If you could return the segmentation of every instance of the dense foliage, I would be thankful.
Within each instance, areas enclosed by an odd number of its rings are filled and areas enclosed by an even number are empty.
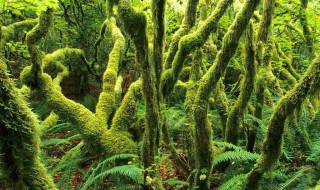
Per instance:
[[[314,190],[320,189],[320,127],[320,48],[320,2],[316,0],[185,0],[0,0],[0,189],[35,190],[70,189],[211,189],[228,190],[232,189],[261,190],[275,189]]]

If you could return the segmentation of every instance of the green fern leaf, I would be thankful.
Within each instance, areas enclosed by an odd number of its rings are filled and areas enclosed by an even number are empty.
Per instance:
[[[246,174],[239,174],[241,175],[237,175],[227,181],[221,185],[218,189],[219,190],[228,190],[235,189],[239,190],[243,189],[243,182],[246,176]]]
[[[257,160],[259,158],[259,154],[255,153],[253,153],[243,150],[239,150],[241,151],[229,151],[219,154],[218,155],[214,157],[213,162],[213,166],[215,166],[219,164],[220,163],[230,161],[238,162],[253,161]]]

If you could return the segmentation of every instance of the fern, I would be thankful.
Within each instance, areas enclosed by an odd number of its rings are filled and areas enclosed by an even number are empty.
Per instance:
[[[81,148],[83,147],[83,143],[81,141],[77,146],[68,151],[61,159],[51,172],[52,175],[57,173],[60,172],[61,172],[62,175],[61,175],[58,183],[57,184],[58,187],[66,187],[66,184],[70,183],[73,180],[71,180],[74,176],[77,170],[80,169],[78,165],[79,165],[79,163],[84,161],[84,158],[82,157]]]
[[[129,159],[134,159],[138,157],[137,155],[133,154],[118,154],[105,159],[98,164],[89,176],[88,174],[86,178],[86,181],[81,189],[86,189],[88,188],[95,183],[100,179],[107,176],[116,176],[133,181],[134,182],[139,185],[143,183],[143,176],[142,174],[143,170],[134,165],[128,165],[118,166],[111,168],[110,167],[110,163],[113,163],[118,160]],[[123,186],[128,187],[133,184],[121,184],[119,185],[125,185]],[[108,168],[107,170],[105,169]]]
[[[105,162],[113,162],[117,160],[124,159],[135,158],[139,157],[137,155],[133,154],[118,154],[113,156],[112,156],[106,159]]]
[[[304,168],[300,170],[294,175],[294,176],[285,182],[286,183],[281,184],[280,188],[277,190],[282,190],[291,189],[292,186],[303,176],[307,173],[310,172],[311,168]]]
[[[115,175],[119,176],[124,177],[133,181],[138,184],[143,184],[143,169],[136,167],[138,166],[132,165],[127,165],[117,166],[105,171],[100,173],[97,176],[96,174],[99,167],[99,164],[98,166],[93,172],[85,183],[81,189],[81,190],[85,190],[89,188],[91,184],[95,183],[94,182],[102,177],[105,177],[111,175]]]
[[[163,184],[167,184],[171,186],[175,186],[176,189],[180,189],[184,187],[188,187],[189,185],[189,183],[187,182],[176,179],[167,179],[169,180],[165,180],[164,179]]]
[[[238,151],[229,151],[219,154],[218,155],[214,157],[213,162],[213,166],[215,166],[219,164],[220,163],[230,161],[238,162],[253,161],[257,160],[259,158],[259,154],[255,153],[252,153],[244,150],[240,150]]]
[[[71,124],[67,123],[60,123],[62,124],[58,124],[51,127],[46,131],[46,134],[53,133],[55,133],[67,131],[71,131],[73,128]]]
[[[238,189],[236,190],[242,189],[243,185],[243,182],[246,176],[246,174],[239,174],[241,175],[237,175],[227,181],[221,185],[218,189],[219,190],[225,190]]]
[[[224,147],[230,149],[232,149],[236,151],[242,150],[242,148],[235,145],[231,143],[226,142],[222,142],[214,141],[213,144],[220,147]]]
[[[264,132],[267,128],[265,124],[264,125],[263,121],[256,117],[250,114],[246,114],[245,116],[247,120],[251,120],[258,124],[260,128],[264,130]],[[248,121],[247,123],[249,123]]]
[[[66,144],[71,145],[71,142],[65,139],[52,139],[48,140],[42,141],[42,146],[45,147],[51,146],[53,145],[57,146],[58,145]]]

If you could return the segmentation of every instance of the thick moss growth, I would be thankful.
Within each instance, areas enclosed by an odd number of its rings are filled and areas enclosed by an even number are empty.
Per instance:
[[[47,173],[45,168],[41,162],[39,156],[40,138],[37,129],[39,125],[36,117],[28,107],[26,102],[20,92],[15,88],[13,80],[9,78],[5,68],[4,63],[0,62],[0,152],[2,160],[0,161],[4,167],[6,174],[10,180],[11,185],[13,189],[51,190],[56,189],[51,176]]]
[[[183,66],[184,61],[187,55],[197,48],[202,46],[207,40],[210,34],[216,31],[218,22],[225,12],[227,8],[233,1],[231,0],[227,0],[225,1],[220,1],[210,16],[204,22],[199,29],[192,33],[182,37],[179,43],[178,49],[174,57],[171,68],[166,70],[163,74],[161,80],[160,89],[164,97],[167,97],[172,91],[174,86],[178,79]]]
[[[251,96],[252,91],[253,91],[256,72],[256,67],[254,57],[255,52],[253,38],[253,24],[250,24],[246,35],[246,40],[245,65],[246,71],[245,78],[241,86],[240,94],[236,102],[229,113],[226,125],[226,141],[230,143],[232,143],[236,145],[239,137],[239,132],[238,132],[240,124],[240,120],[243,116],[246,108]]]
[[[255,9],[258,5],[260,1],[256,0],[251,1],[249,0],[244,5],[240,12],[237,15],[234,21],[223,38],[223,42],[221,50],[219,51],[215,60],[213,64],[207,72],[202,78],[199,82],[199,88],[195,99],[194,108],[194,112],[193,116],[195,121],[196,131],[195,129],[196,149],[196,163],[198,172],[196,178],[196,185],[201,189],[209,189],[209,179],[211,174],[212,168],[212,158],[213,154],[212,147],[212,131],[207,117],[208,105],[209,98],[212,92],[222,75],[223,75],[230,60],[235,53],[238,45],[239,40],[247,25]],[[199,176],[206,174],[206,180],[201,180]]]
[[[269,122],[268,127],[267,133],[263,144],[262,153],[254,167],[248,175],[246,181],[246,189],[250,190],[259,189],[259,182],[265,172],[272,170],[278,161],[282,151],[283,135],[284,128],[286,119],[289,115],[293,113],[295,109],[300,107],[303,101],[308,95],[313,94],[319,91],[320,69],[320,56],[318,56],[310,66],[304,76],[300,80],[298,84],[284,96],[280,100]]]
[[[22,80],[30,85],[39,89],[39,91],[43,96],[46,102],[59,116],[63,116],[76,126],[84,141],[84,142],[90,150],[108,154],[127,153],[132,153],[136,151],[135,145],[130,135],[127,131],[121,131],[116,129],[119,127],[112,127],[108,131],[105,118],[97,117],[82,105],[66,98],[61,92],[59,87],[48,74],[43,73],[43,69],[40,52],[36,45],[46,33],[47,29],[43,29],[43,27],[49,27],[51,23],[47,20],[51,17],[51,11],[46,11],[40,15],[39,22],[37,26],[32,31],[28,32],[27,36],[28,47],[32,57],[32,66],[25,68],[21,75]],[[112,33],[117,40],[109,58],[109,66],[105,73],[103,91],[109,93],[110,89],[114,100],[114,89],[116,81],[116,72],[120,57],[124,42],[122,35],[119,29],[116,27],[114,19],[111,19],[111,25]],[[106,113],[106,117],[109,113],[109,106],[114,107],[114,101],[112,105],[99,103],[101,105],[96,109]],[[120,112],[118,113],[123,117],[127,117],[129,116]],[[64,49],[63,53],[69,52],[68,49]],[[103,97],[101,101],[106,101]]]
[[[114,111],[115,107],[115,87],[117,78],[118,68],[120,62],[123,55],[125,45],[125,41],[123,36],[120,30],[116,25],[115,20],[114,18],[111,18],[110,23],[110,27],[112,32],[112,36],[116,39],[116,41],[112,50],[110,54],[109,55],[109,59],[107,68],[103,76],[103,81],[102,93],[100,94],[98,103],[96,107],[96,117],[104,123],[106,124],[109,119],[111,113]]]
[[[196,19],[196,15],[197,5],[199,1],[200,0],[188,0],[187,5],[185,11],[184,18],[180,27],[175,33],[173,36],[169,45],[169,50],[168,48],[167,56],[165,62],[164,69],[166,70],[171,68],[174,57],[178,49],[179,42],[182,37],[186,35],[195,24]]]
[[[5,43],[11,40],[12,40],[13,37],[17,35],[16,34],[24,30],[25,29],[29,29],[33,27],[33,26],[37,24],[38,20],[36,19],[31,19],[33,20],[28,20],[17,22],[14,23],[8,26],[2,26],[2,23],[0,26],[0,48],[3,49],[5,45]]]

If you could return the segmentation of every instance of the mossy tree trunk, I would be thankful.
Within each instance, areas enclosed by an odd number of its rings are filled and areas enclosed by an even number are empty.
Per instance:
[[[245,64],[246,71],[245,78],[242,84],[241,85],[240,94],[236,102],[233,107],[232,107],[227,119],[226,128],[226,141],[233,144],[237,145],[237,142],[239,138],[239,131],[240,121],[243,116],[244,116],[245,110],[247,106],[251,96],[251,94],[254,88],[254,84],[256,72],[256,66],[254,58],[255,53],[253,37],[253,24],[251,23],[248,28],[247,34],[246,35],[246,39]]]
[[[263,143],[262,153],[254,167],[248,175],[246,179],[246,189],[251,190],[259,189],[259,182],[265,172],[272,170],[278,161],[280,156],[282,152],[283,134],[285,123],[288,116],[294,112],[294,110],[300,107],[306,97],[315,93],[319,91],[320,71],[320,56],[318,56],[309,67],[308,70],[305,74],[300,80],[298,84],[284,96],[280,99],[278,104],[272,116],[268,125],[268,128],[265,139]]]
[[[0,161],[6,174],[9,179],[10,186],[14,189],[52,190],[56,189],[52,177],[47,172],[45,166],[41,163],[40,156],[40,138],[38,129],[39,127],[39,123],[29,107],[23,96],[15,86],[13,81],[6,72],[6,65],[0,60],[0,137],[0,152],[2,160]]]
[[[314,57],[315,56],[314,47],[312,36],[312,32],[310,28],[309,27],[307,15],[308,0],[300,0],[301,4],[301,8],[299,17],[300,21],[301,24],[303,29],[303,33],[306,39],[306,43],[308,50],[309,56],[309,60],[312,60]]]
[[[213,157],[212,153],[212,130],[209,124],[207,116],[208,107],[208,103],[210,95],[226,69],[229,61],[235,53],[238,45],[239,40],[241,36],[249,22],[249,21],[260,1],[258,0],[248,0],[244,5],[240,12],[237,15],[231,26],[229,28],[223,39],[222,49],[219,51],[215,60],[213,64],[207,72],[201,79],[199,82],[199,88],[196,95],[194,106],[194,112],[193,116],[195,121],[195,136],[196,158],[196,166],[197,170],[196,181],[196,186],[199,186],[200,189],[209,189],[210,185],[210,177],[212,169],[212,161]],[[205,179],[200,179],[200,175],[206,175]]]
[[[262,119],[262,112],[264,104],[265,98],[267,78],[266,77],[272,78],[271,69],[271,65],[269,64],[271,53],[271,30],[272,20],[274,8],[274,0],[263,0],[263,9],[262,16],[258,30],[257,39],[257,49],[256,58],[258,66],[258,72],[255,90],[256,98],[254,116],[259,119]],[[247,142],[248,145],[247,150],[252,152],[254,147],[256,136],[256,131],[257,129],[249,128],[248,138],[247,140],[251,142]],[[259,125],[256,121],[254,125],[258,129]]]
[[[119,10],[120,16],[123,22],[125,31],[133,41],[136,49],[136,60],[140,67],[142,82],[142,89],[146,106],[146,117],[145,115],[146,125],[144,133],[142,150],[144,169],[154,169],[155,157],[157,152],[158,144],[157,139],[159,139],[159,127],[161,123],[159,99],[157,85],[157,80],[155,72],[155,65],[159,72],[162,67],[162,63],[157,60],[157,65],[153,64],[156,62],[149,61],[149,57],[148,40],[146,32],[146,27],[147,21],[144,13],[136,12],[131,6],[129,0],[121,0],[119,3]],[[154,57],[162,56],[163,46],[162,48],[164,34],[156,33],[156,43],[154,49],[158,52],[154,52]],[[163,20],[163,18],[159,18],[165,13],[160,12],[155,19],[157,28],[163,25],[159,19]],[[160,7],[155,7],[160,11],[164,11],[164,8],[159,8],[163,6],[162,2]],[[161,188],[162,184],[158,183],[157,187]],[[151,176],[155,176],[157,172],[156,170]],[[155,1],[153,6],[155,6],[156,2]],[[163,29],[159,29],[161,32]]]

